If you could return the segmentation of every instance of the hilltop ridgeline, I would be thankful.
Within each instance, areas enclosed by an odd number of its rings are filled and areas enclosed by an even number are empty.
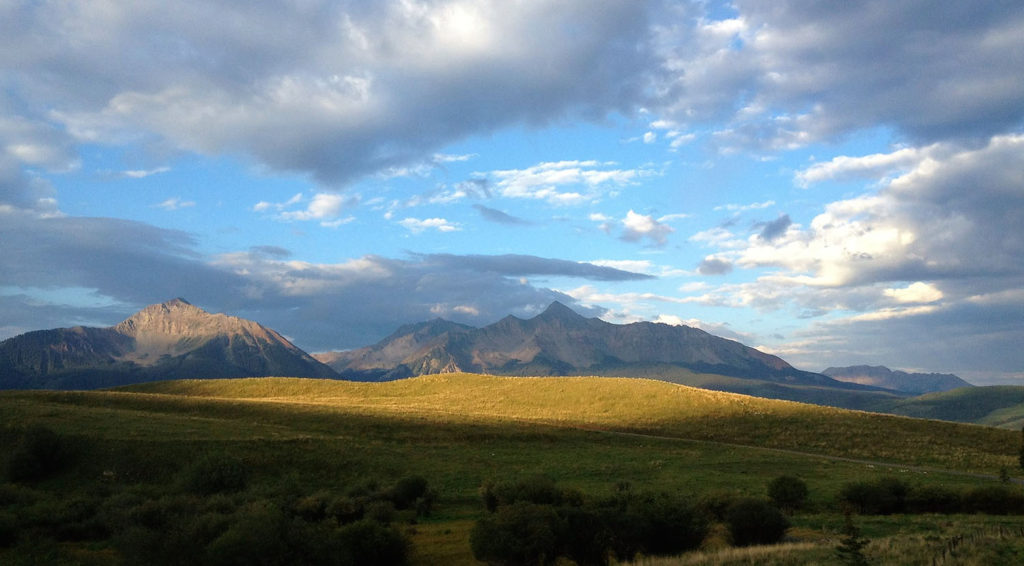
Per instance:
[[[180,298],[147,307],[114,326],[105,328],[77,327],[30,332],[0,342],[0,389],[91,389],[157,380],[201,377],[208,378],[252,377],[277,375],[334,378],[336,374],[274,331],[255,322],[222,314],[211,314]]]
[[[317,358],[331,366],[344,378],[373,381],[398,379],[421,374],[464,372],[519,376],[593,375],[643,376],[651,374],[653,367],[661,372],[688,371],[790,384],[846,389],[867,389],[861,386],[839,382],[824,375],[797,370],[780,358],[694,328],[647,322],[617,325],[594,318],[585,318],[559,302],[554,302],[541,314],[526,320],[511,316],[482,328],[475,328],[439,319],[403,327],[377,344],[352,351],[317,354]]]

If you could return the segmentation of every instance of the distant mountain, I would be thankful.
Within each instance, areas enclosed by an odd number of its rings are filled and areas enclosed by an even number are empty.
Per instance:
[[[333,371],[292,344],[278,333],[255,322],[222,314],[211,314],[180,298],[149,306],[113,327],[103,328],[78,327],[30,332],[0,342],[0,389],[89,389],[165,379],[249,377],[260,376],[337,377]]]
[[[964,387],[973,387],[970,383],[953,374],[924,373],[910,373],[902,371],[894,371],[884,366],[876,366],[859,365],[846,367],[830,367],[821,373],[837,380],[884,388],[915,395],[934,392],[947,391]]]
[[[404,327],[375,345],[351,351],[316,355],[346,379],[387,380],[428,373],[463,372],[526,376],[591,375],[639,376],[681,382],[695,373],[762,381],[789,387],[808,387],[873,392],[877,389],[837,381],[821,374],[797,370],[780,358],[694,328],[647,322],[617,325],[594,318],[585,318],[561,303],[554,302],[541,314],[526,320],[510,316],[483,328],[475,328],[438,319]],[[721,380],[710,387],[725,390],[747,381]]]

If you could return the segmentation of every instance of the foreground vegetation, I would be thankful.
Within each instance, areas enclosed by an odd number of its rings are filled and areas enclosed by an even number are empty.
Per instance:
[[[313,563],[475,564],[471,534],[494,526],[503,503],[488,511],[480,490],[544,477],[580,504],[525,511],[554,521],[600,519],[614,501],[638,511],[660,508],[649,501],[678,501],[670,509],[690,509],[703,524],[676,563],[741,563],[753,554],[762,563],[830,563],[844,535],[844,508],[885,494],[862,486],[904,485],[904,508],[855,508],[854,520],[866,542],[862,554],[879,562],[898,555],[934,556],[956,540],[960,556],[1024,555],[1017,507],[995,511],[970,507],[988,495],[1009,502],[1021,496],[1008,474],[1017,470],[1019,433],[983,427],[876,415],[725,394],[642,380],[570,378],[530,379],[448,374],[380,384],[284,379],[165,382],[106,392],[11,392],[0,394],[0,440],[5,483],[0,486],[0,563],[128,564],[176,555],[160,545],[189,542],[192,563],[244,563],[247,550]],[[769,483],[782,476],[799,478],[807,490],[799,505],[786,511],[788,528],[783,546],[735,548],[726,510],[741,500],[767,501]],[[381,548],[402,550],[398,555],[374,555],[376,546],[354,547],[356,539],[377,541]],[[929,509],[907,507],[926,495],[948,507]],[[654,560],[650,546],[634,555],[609,553],[622,559]],[[31,440],[47,448],[32,456],[26,445]]]

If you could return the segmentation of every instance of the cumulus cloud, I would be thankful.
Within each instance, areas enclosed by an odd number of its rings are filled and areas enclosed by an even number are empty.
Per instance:
[[[714,257],[707,257],[699,263],[697,270],[701,275],[724,275],[730,273],[733,269],[732,263],[726,260]]]
[[[879,281],[923,281],[988,274],[992,276],[1021,275],[1024,263],[1024,239],[1014,227],[1024,221],[1024,173],[1018,164],[1024,153],[1024,136],[997,136],[982,148],[960,150],[943,161],[924,159],[906,173],[890,180],[880,192],[831,203],[806,229],[791,229],[773,240],[753,239],[736,260],[742,267],[776,266],[785,268],[795,280],[814,285],[841,285]]]
[[[326,185],[340,184],[362,175],[430,159],[444,144],[471,133],[486,132],[514,123],[540,124],[572,115],[601,116],[614,111],[629,112],[644,89],[647,8],[630,1],[523,4],[444,2],[312,3],[245,9],[223,2],[139,2],[130,11],[104,10],[80,3],[42,3],[2,9],[3,52],[8,54],[6,69],[33,69],[8,74],[19,88],[9,91],[55,109],[48,117],[77,139],[105,143],[141,141],[209,154],[244,153],[277,170],[308,172]]]
[[[1009,336],[1019,336],[1019,329],[1008,328],[1008,319],[1024,313],[1024,296],[1018,292],[1024,285],[1024,234],[1017,228],[1024,223],[1024,135],[996,136],[981,147],[946,147],[910,152],[895,150],[893,159],[872,155],[874,163],[897,163],[903,172],[888,178],[877,191],[831,203],[805,227],[792,225],[772,239],[756,234],[744,241],[722,229],[690,238],[721,250],[718,254],[741,268],[768,268],[773,270],[751,282],[720,286],[696,298],[700,304],[768,309],[794,308],[810,318],[832,313],[835,320],[815,326],[815,331],[827,330],[835,338],[849,331],[852,343],[865,352],[890,352],[898,358],[892,344],[906,344],[904,331],[914,333],[914,347],[908,347],[906,359],[916,359],[922,367],[956,368],[1008,372],[1024,363],[1019,348],[1007,348]],[[871,361],[843,347],[825,357],[841,365]],[[926,352],[942,347],[942,355],[925,364]],[[957,344],[949,328],[956,328],[964,340]],[[970,347],[993,354],[988,362]],[[851,355],[846,361],[838,359],[843,352]]]
[[[640,241],[646,238],[656,245],[665,245],[668,235],[675,231],[673,228],[655,219],[650,215],[642,215],[630,210],[622,221],[623,230],[621,238],[626,241],[635,242]]]
[[[274,218],[284,221],[316,221],[325,227],[334,227],[353,221],[354,217],[343,217],[342,213],[357,206],[359,200],[359,196],[348,196],[338,193],[322,192],[314,194],[302,210],[294,207],[307,201],[304,193],[298,193],[284,202],[274,203],[266,201],[260,201],[253,206],[252,210],[256,212],[276,212]]]
[[[1013,79],[1024,63],[1024,38],[1017,32],[1024,23],[1024,6],[999,3],[936,6],[917,0],[890,3],[870,10],[859,4],[842,5],[818,0],[795,0],[768,3],[746,0],[734,3],[736,18],[711,22],[688,6],[676,7],[680,14],[654,26],[656,44],[670,72],[662,77],[663,117],[679,123],[724,122],[716,137],[721,147],[755,147],[778,151],[885,123],[910,140],[984,139],[1024,120],[1024,84]]]

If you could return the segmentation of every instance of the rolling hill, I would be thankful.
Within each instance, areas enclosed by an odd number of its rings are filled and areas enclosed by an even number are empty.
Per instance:
[[[255,322],[222,314],[211,314],[180,298],[147,307],[114,326],[105,328],[78,327],[30,332],[0,342],[0,389],[93,389],[156,380],[193,377],[220,378],[280,375],[315,377],[337,377],[332,370],[311,357],[274,331]]]
[[[888,413],[920,418],[980,424],[1004,428],[1020,429],[1024,422],[1024,386],[984,386],[963,388],[881,403],[876,410]]]

